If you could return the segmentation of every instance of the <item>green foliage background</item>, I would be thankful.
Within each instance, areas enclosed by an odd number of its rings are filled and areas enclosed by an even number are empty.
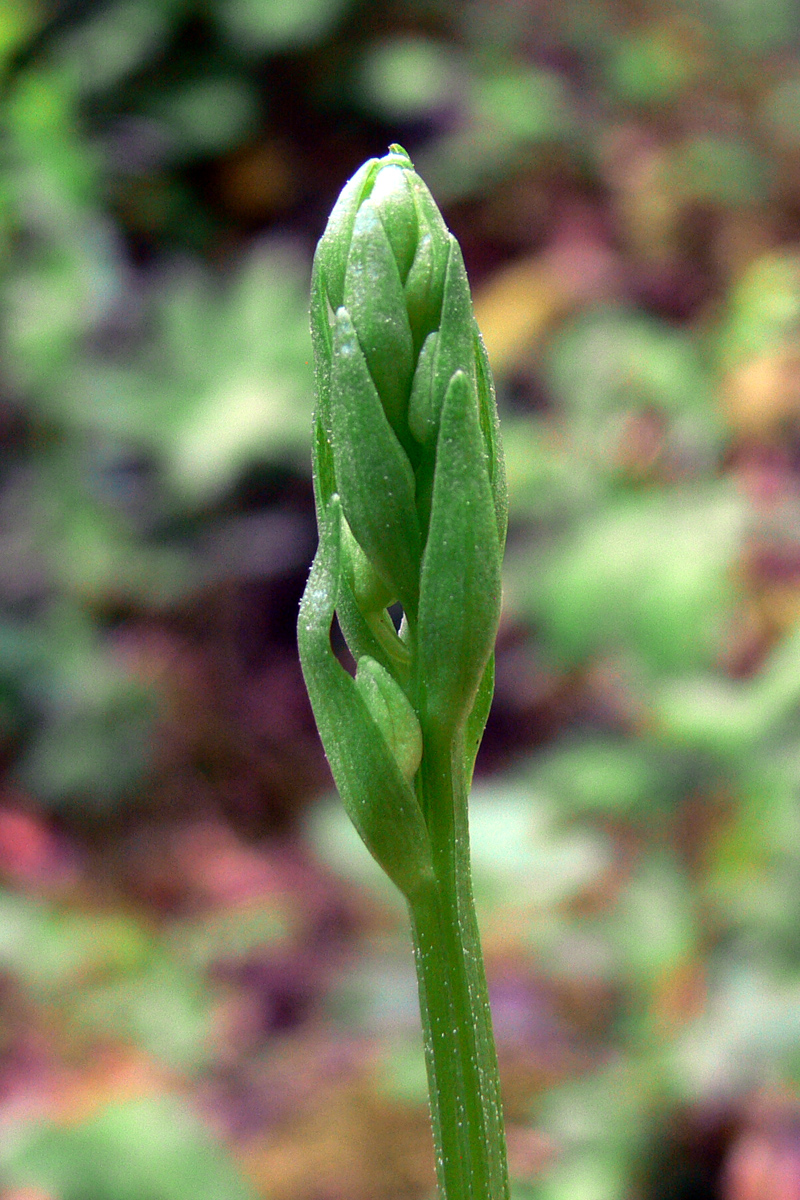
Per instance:
[[[306,301],[312,249],[340,186],[365,157],[403,141],[462,242],[498,384],[513,512],[496,696],[474,806],[475,871],[496,1014],[518,1200],[623,1200],[708,1195],[754,1200],[738,1181],[757,1137],[774,1172],[787,1166],[777,1129],[797,1128],[800,973],[800,207],[800,13],[790,0],[672,0],[662,3],[401,0],[379,9],[363,0],[102,0],[77,4],[0,0],[2,171],[0,175],[0,749],[6,780],[0,801],[1,1195],[69,1200],[227,1200],[256,1194],[276,1200],[425,1200],[431,1189],[412,973],[401,917],[336,809],[309,803],[327,784],[295,663],[292,627],[312,544],[309,451],[312,387]]]

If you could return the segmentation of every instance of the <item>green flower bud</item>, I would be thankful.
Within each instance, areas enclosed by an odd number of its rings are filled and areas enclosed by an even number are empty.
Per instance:
[[[413,344],[398,266],[392,247],[377,210],[369,199],[360,206],[355,218],[346,267],[343,304],[357,332],[358,340],[387,417],[401,443],[407,418],[408,398],[413,370]],[[381,296],[381,304],[374,303],[374,296]]]
[[[404,167],[390,164],[377,171],[370,198],[371,203],[380,218],[390,242],[401,280],[405,283],[416,252],[418,236],[418,221],[413,191],[409,181],[410,171]]]
[[[439,327],[447,262],[450,254],[450,235],[432,197],[422,181],[417,176],[414,191],[419,232],[414,260],[405,283],[406,304],[415,348],[417,351],[427,335]]]
[[[415,504],[415,486],[413,468],[389,424],[347,309],[340,308],[336,315],[330,393],[330,429],[336,485],[350,529],[379,576],[394,595],[399,597],[406,608],[416,611],[421,544]]]
[[[366,163],[343,189],[316,253],[312,289],[312,318],[318,398],[315,419],[314,473],[320,531],[329,527],[332,509],[343,512],[335,601],[340,626],[357,665],[355,686],[362,708],[355,708],[352,694],[331,671],[327,634],[323,678],[335,680],[340,702],[369,715],[370,729],[378,730],[387,753],[406,785],[414,778],[426,739],[459,740],[468,774],[486,720],[493,684],[491,655],[500,610],[500,570],[506,518],[504,478],[491,373],[473,315],[470,290],[460,249],[406,154],[394,146],[386,157]],[[382,821],[359,803],[351,807],[370,842]],[[316,679],[311,653],[322,653],[322,641],[305,639],[304,671]],[[405,616],[398,633],[386,607],[397,599]],[[317,679],[315,711],[323,705]]]
[[[421,727],[413,708],[402,689],[387,670],[371,657],[363,656],[358,663],[356,683],[364,699],[371,716],[380,730],[404,778],[411,783],[420,765],[423,747]]]

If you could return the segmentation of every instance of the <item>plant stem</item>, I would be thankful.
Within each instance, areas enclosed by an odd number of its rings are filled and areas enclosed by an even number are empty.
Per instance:
[[[420,768],[419,790],[433,845],[436,881],[412,897],[409,903],[419,989],[438,1176],[441,1200],[508,1200],[506,1156],[498,1070],[484,970],[471,886],[466,784],[459,751],[428,745]]]

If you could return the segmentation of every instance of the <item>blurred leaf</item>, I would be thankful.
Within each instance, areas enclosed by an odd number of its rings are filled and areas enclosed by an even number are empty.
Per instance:
[[[800,147],[800,77],[794,69],[787,77],[781,80],[768,90],[761,100],[760,113],[762,123],[767,133],[779,149],[789,152],[796,152]]]
[[[92,94],[118,85],[161,47],[168,35],[170,10],[176,7],[175,0],[120,0],[93,12],[89,19],[71,29],[56,46],[55,59],[66,68],[84,94]]]
[[[101,360],[82,362],[65,389],[64,412],[75,425],[153,452],[162,463],[168,480],[184,503],[199,504],[221,495],[247,467],[281,457],[301,457],[309,448],[312,394],[310,336],[308,331],[306,266],[293,251],[276,246],[257,247],[222,286],[215,285],[196,265],[165,281],[153,304],[154,339],[145,351],[127,365]]]
[[[136,1044],[156,1060],[172,1068],[184,1070],[206,1066],[212,1046],[213,1020],[212,999],[202,977],[187,970],[181,962],[158,956],[145,971],[98,986],[85,988],[74,1016],[75,1026],[100,1039],[107,1038]]]
[[[498,904],[519,902],[520,896],[531,910],[553,908],[591,883],[607,864],[608,846],[600,836],[587,830],[560,831],[557,826],[557,809],[549,800],[521,785],[508,782],[502,786],[475,788],[470,799],[470,836],[475,894],[479,910],[489,910]]]
[[[207,970],[220,963],[242,962],[257,954],[263,956],[272,946],[286,941],[289,934],[289,927],[286,914],[274,903],[250,903],[203,916],[202,920],[183,924],[173,931],[171,949],[179,961],[188,963],[196,970]]]
[[[552,429],[548,423],[528,417],[520,419],[509,416],[503,420],[503,441],[511,516],[551,521],[565,515],[579,513],[602,494],[602,481],[598,477],[597,465],[584,456],[578,456]]]
[[[572,419],[578,422],[589,421],[597,428],[608,414],[621,410],[654,408],[673,418],[686,411],[708,409],[709,382],[698,350],[687,333],[667,323],[631,310],[609,308],[586,312],[564,324],[549,344],[545,366],[547,383],[554,394],[567,408]]]
[[[19,76],[7,102],[6,114],[15,169],[12,183],[24,215],[36,227],[44,227],[56,233],[55,213],[63,220],[64,212],[83,207],[92,200],[97,181],[97,165],[95,153],[77,137],[77,96],[68,71],[41,69],[31,70]],[[25,211],[25,202],[32,207]]]
[[[675,152],[674,170],[680,189],[689,200],[721,205],[746,206],[766,200],[769,186],[769,165],[745,138],[727,137],[709,134],[701,134],[688,141]]]
[[[659,715],[672,739],[726,757],[749,758],[757,744],[778,737],[786,721],[795,718],[800,697],[800,627],[776,646],[756,678],[745,681],[734,681],[710,676],[665,682],[658,701]]]
[[[545,1179],[535,1192],[536,1200],[624,1200],[629,1194],[629,1178],[623,1165],[610,1156],[595,1153],[589,1156],[574,1156],[559,1164]]]
[[[800,771],[800,740],[781,753],[771,746],[764,755],[752,754],[738,779],[740,800],[707,846],[703,894],[719,924],[729,932],[729,947],[737,956],[753,946],[764,963],[796,962],[800,956],[800,933],[795,916],[795,900],[800,882],[800,813],[796,802]]]
[[[455,90],[460,82],[453,52],[444,44],[426,38],[405,36],[387,39],[368,48],[358,64],[357,93],[366,109],[391,120],[409,120],[419,118],[430,112],[443,109],[453,103]]]
[[[58,994],[65,996],[73,989],[112,975],[132,973],[140,969],[150,955],[150,940],[141,926],[130,917],[114,912],[86,912],[75,909],[59,911],[31,898],[0,891],[0,908],[3,932],[0,941],[0,967],[40,995],[52,998]]]
[[[349,7],[350,0],[216,0],[214,8],[216,18],[229,40],[243,52],[257,53],[267,51],[277,52],[300,48],[317,40],[335,24]]]
[[[97,1115],[72,1126],[45,1125],[31,1133],[27,1144],[6,1163],[6,1181],[18,1187],[40,1188],[58,1195],[61,1200],[188,1200],[252,1200],[254,1193],[210,1132],[183,1102],[175,1098],[166,1096],[111,1104]]]
[[[726,318],[719,333],[719,352],[722,365],[728,369],[742,362],[778,350],[788,340],[795,340],[800,332],[800,257],[791,251],[780,251],[759,257],[750,264],[729,294]]]
[[[699,933],[688,879],[677,861],[668,854],[655,852],[646,860],[625,889],[611,926],[615,943],[625,970],[634,979],[637,991],[646,996],[663,986],[666,976],[693,958],[696,952]]]
[[[700,47],[694,43],[691,27],[683,27],[667,19],[638,31],[620,34],[613,45],[611,57],[606,69],[610,90],[623,100],[635,104],[663,104],[677,98],[685,90],[695,84],[703,64],[700,55]]]
[[[572,129],[572,112],[563,81],[554,71],[529,70],[511,70],[478,80],[474,101],[476,117],[479,121],[495,129],[497,133],[514,141],[535,144],[542,141],[559,140]]]
[[[611,503],[570,531],[550,554],[547,566],[534,577],[526,577],[522,564],[509,569],[509,597],[512,603],[540,619],[552,650],[571,661],[615,649],[633,649],[652,670],[675,670],[712,661],[718,653],[737,595],[730,573],[743,537],[745,512],[741,501],[726,489],[689,490],[630,498]]]
[[[181,158],[185,156],[215,156],[240,143],[258,129],[258,101],[254,89],[244,80],[234,77],[208,75],[203,78],[189,81],[160,95],[151,107],[151,112],[167,130],[174,154]]]
[[[467,103],[467,118],[461,126],[428,144],[416,157],[417,168],[441,203],[449,203],[477,193],[525,163],[533,150],[561,142],[572,136],[576,127],[576,118],[562,78],[555,72],[543,69],[510,68],[479,76],[473,80],[472,93]]]
[[[747,53],[757,55],[766,53],[792,41],[796,33],[797,9],[794,0],[703,0],[702,6],[722,33],[738,48]]]
[[[419,1028],[419,1007],[417,983],[412,961],[409,955],[407,935],[397,942],[394,955],[391,944],[387,944],[374,956],[365,955],[342,977],[335,981],[326,998],[325,1010],[338,1024],[363,1036],[383,1038],[401,1033],[408,1038],[417,1037]]]
[[[26,692],[44,719],[38,735],[17,768],[18,776],[38,795],[55,804],[79,797],[103,808],[138,783],[149,762],[151,750],[150,738],[156,703],[151,688],[140,681],[101,643],[85,615],[66,607],[53,617],[47,654],[33,678],[27,681]]]
[[[4,68],[6,63],[31,34],[36,30],[41,18],[34,5],[24,0],[3,0],[0,4],[0,63]]]
[[[475,787],[470,799],[470,835],[475,895],[479,911],[489,913],[492,909],[524,898],[524,905],[532,910],[552,908],[582,890],[606,865],[608,847],[599,835],[587,831],[555,832],[556,809],[546,798],[532,792],[528,786],[510,781],[497,788]],[[319,805],[308,828],[314,850],[327,865],[382,896],[393,894],[382,884],[382,876],[366,854],[356,833],[351,837],[344,808],[338,804]]]
[[[687,332],[633,310],[601,308],[566,321],[549,341],[544,358],[544,377],[549,393],[563,406],[565,417],[562,446],[571,456],[568,470],[574,481],[593,470],[608,482],[622,472],[627,461],[635,471],[637,462],[663,461],[665,470],[696,473],[714,461],[721,446],[722,427],[711,405],[711,380],[695,341]],[[643,430],[641,450],[634,441],[637,421]]]
[[[632,813],[651,813],[666,786],[664,764],[643,745],[633,741],[584,735],[559,746],[532,761],[532,773],[535,784],[558,799],[559,810],[572,814],[596,814],[625,815]]]
[[[542,1195],[554,1200],[588,1200],[596,1196],[605,1200],[622,1200],[630,1191],[630,1173],[634,1154],[648,1119],[648,1099],[646,1083],[632,1064],[617,1058],[595,1073],[582,1076],[550,1091],[536,1106],[538,1122],[562,1149],[562,1155],[543,1182]]]
[[[784,972],[742,959],[725,962],[717,969],[703,1014],[683,1035],[676,1046],[674,1060],[676,1076],[687,1096],[715,1101],[720,1097],[746,1093],[767,1078],[781,1078],[781,1065],[800,1043],[800,986],[795,978],[787,977]]]
[[[386,1095],[397,1102],[422,1106],[426,1103],[428,1095],[427,1075],[423,1047],[421,1038],[409,1039],[401,1041],[397,1040],[389,1044],[381,1063],[381,1073],[379,1083]]]

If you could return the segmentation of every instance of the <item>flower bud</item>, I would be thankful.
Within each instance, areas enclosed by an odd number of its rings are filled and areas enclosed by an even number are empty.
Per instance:
[[[337,607],[340,625],[358,666],[358,691],[406,780],[416,759],[417,742],[397,733],[421,728],[424,736],[469,740],[473,753],[485,719],[492,688],[491,654],[499,615],[501,561],[506,519],[505,485],[491,372],[475,321],[463,257],[428,190],[401,149],[393,146],[386,157],[368,161],[342,190],[316,254],[312,287],[312,317],[318,397],[315,425],[315,487],[321,529],[332,497],[337,493],[345,519]],[[398,599],[406,619],[398,634],[386,607]]]
[[[404,429],[407,425],[407,407],[413,369],[413,344],[398,266],[392,247],[377,210],[370,199],[362,203],[355,218],[346,267],[343,304],[352,323],[388,420],[400,441],[404,441]]]
[[[380,730],[401,773],[408,782],[412,781],[420,765],[423,745],[420,725],[414,710],[402,689],[387,670],[371,657],[365,655],[359,660],[356,678],[356,682],[371,716]]]
[[[390,242],[402,283],[405,283],[416,252],[418,235],[418,222],[413,192],[409,182],[409,170],[397,165],[390,164],[378,170],[375,175],[373,188],[369,198],[380,218]]]

